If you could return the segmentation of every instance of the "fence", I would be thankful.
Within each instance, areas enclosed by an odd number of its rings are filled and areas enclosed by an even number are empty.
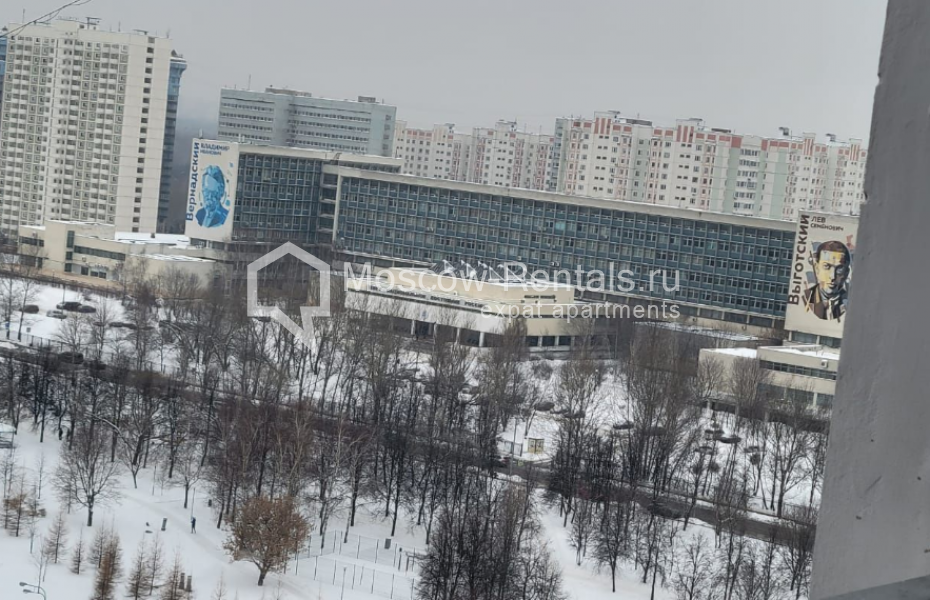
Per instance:
[[[0,342],[8,342],[36,349],[43,349],[52,352],[58,352],[71,351],[75,345],[78,351],[86,352],[85,359],[97,349],[97,344],[91,340],[77,344],[71,344],[59,339],[49,338],[28,333],[18,334],[15,330],[11,330],[9,339],[7,339],[3,329],[0,329]],[[161,360],[142,360],[142,367],[150,371],[163,374],[171,373],[174,369],[171,363],[171,356]],[[112,340],[107,340],[101,358],[104,363],[116,353],[113,349],[114,343],[119,344],[122,340]],[[133,368],[139,365],[139,361],[133,360],[132,364]]]
[[[384,548],[386,540],[337,531],[330,531],[324,536],[312,535],[307,545],[301,550],[293,563],[295,572],[301,575],[310,575],[316,581],[396,600],[414,600],[417,582],[418,560],[423,554],[415,548],[405,548],[395,545],[388,549]],[[359,564],[361,560],[373,565]]]
[[[311,535],[307,544],[300,552],[300,557],[311,558],[324,556],[335,557],[344,557],[373,563],[378,565],[395,569],[406,574],[417,575],[419,567],[419,559],[425,555],[425,551],[419,548],[394,544],[389,548],[385,548],[385,540],[351,533],[347,535],[342,531],[329,531],[323,536],[317,534]]]

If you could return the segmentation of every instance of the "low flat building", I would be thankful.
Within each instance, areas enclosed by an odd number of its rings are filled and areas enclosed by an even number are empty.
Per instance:
[[[369,273],[346,279],[346,304],[351,308],[394,318],[397,329],[418,339],[434,339],[440,328],[447,327],[454,331],[449,337],[467,345],[486,347],[498,345],[501,335],[513,320],[521,320],[525,325],[526,343],[531,352],[568,352],[577,336],[598,334],[606,344],[611,342],[606,319],[619,316],[620,306],[584,302],[576,299],[574,286],[562,283],[525,279],[479,263],[475,266],[462,262],[457,264],[441,261],[430,268],[386,268],[373,275]]]
[[[788,401],[800,402],[813,409],[829,409],[833,406],[840,350],[816,345],[789,345],[785,346],[765,346],[757,348],[733,348],[701,349],[700,361],[715,360],[727,374],[739,364],[740,360],[759,360],[762,368],[769,372],[767,391],[775,402]],[[719,390],[715,399],[725,404],[732,404],[736,402],[726,390]]]
[[[46,220],[43,225],[20,225],[18,247],[21,260],[25,263],[37,266],[42,274],[54,276],[64,275],[71,279],[83,278],[116,282],[124,280],[129,272],[142,273],[148,278],[155,278],[172,268],[196,275],[204,283],[211,281],[217,271],[217,263],[203,256],[204,251],[190,245],[187,236],[165,234],[118,232],[113,225],[76,221]]]

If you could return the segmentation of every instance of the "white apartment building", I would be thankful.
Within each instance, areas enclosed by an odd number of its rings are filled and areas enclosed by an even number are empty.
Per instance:
[[[396,121],[394,144],[394,157],[403,159],[404,163],[402,169],[403,173],[422,177],[446,179],[454,179],[452,165],[453,146],[457,135],[452,124],[436,125],[431,129],[420,129],[408,127],[406,121]]]
[[[79,220],[108,224],[127,232],[152,232],[156,230],[173,51],[171,41],[141,32],[123,33],[100,30],[95,23],[60,20],[49,24],[7,26],[15,34],[9,37],[3,99],[0,113],[0,233],[14,236],[20,224],[40,224],[47,219]]]
[[[395,129],[394,156],[404,161],[403,173],[427,177],[449,179],[467,182],[536,190],[549,190],[554,179],[553,154],[554,136],[520,131],[516,122],[498,121],[493,128],[474,128],[471,134],[455,133],[453,124],[437,125],[430,129],[409,128],[402,120]]]
[[[218,131],[218,140],[262,145],[307,148],[391,157],[395,132],[396,107],[378,101],[372,97],[359,96],[357,101],[320,98],[306,92],[275,88],[268,88],[263,91],[221,89]]]
[[[558,156],[557,189],[561,193],[783,219],[794,219],[799,211],[808,210],[858,215],[860,202],[864,201],[863,184],[867,153],[860,140],[839,143],[831,134],[826,142],[818,142],[814,134],[773,138],[735,134],[729,130],[706,127],[700,119],[679,120],[674,127],[655,126],[652,122],[621,117],[617,112],[596,113],[594,119],[561,119],[556,123]]]

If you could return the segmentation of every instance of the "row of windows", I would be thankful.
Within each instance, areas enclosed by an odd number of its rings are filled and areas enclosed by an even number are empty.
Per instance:
[[[806,376],[821,379],[836,380],[837,374],[833,372],[823,369],[819,369],[781,363],[777,363],[763,360],[761,364],[764,369],[773,371]]]
[[[787,388],[786,387],[767,384],[759,384],[760,391],[768,395],[768,397],[775,401],[798,403],[805,406],[815,406],[825,408],[833,407],[834,395],[825,393],[815,393],[807,390]]]
[[[126,259],[126,254],[124,253],[113,252],[95,248],[90,248],[79,246],[74,246],[74,253],[92,256],[109,259],[116,261],[124,262]]]
[[[606,209],[500,196],[385,182],[364,180],[350,180],[352,192],[358,194],[360,202],[362,196],[374,197],[377,204],[383,202],[400,210],[416,209],[421,213],[425,210],[419,207],[426,201],[437,201],[449,207],[449,216],[457,216],[452,211],[457,205],[489,209],[493,208],[504,216],[508,213],[563,217],[568,220],[598,220],[611,223],[633,223],[658,230],[682,231],[684,227],[701,237],[738,238],[762,242],[770,239],[778,244],[791,245],[794,235],[792,231],[777,231],[683,219]],[[399,199],[395,205],[387,203],[392,198]]]

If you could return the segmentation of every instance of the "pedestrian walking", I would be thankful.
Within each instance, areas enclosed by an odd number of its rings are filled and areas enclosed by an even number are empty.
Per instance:
[[[192,534],[196,533],[196,517],[191,516],[191,532]]]

